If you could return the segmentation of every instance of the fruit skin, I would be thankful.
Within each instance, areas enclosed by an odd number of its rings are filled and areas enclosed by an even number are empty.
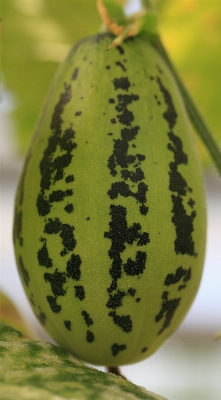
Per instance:
[[[190,125],[183,103],[173,78],[161,58],[142,35],[126,40],[122,45],[107,52],[106,49],[114,38],[108,34],[100,34],[77,43],[61,66],[53,83],[26,159],[17,190],[14,226],[14,243],[18,268],[27,295],[35,313],[45,328],[58,343],[77,357],[93,364],[113,366],[137,362],[151,355],[179,326],[192,303],[200,282],[205,254],[206,224],[205,197],[201,170],[195,148]]]
[[[150,392],[139,386],[135,385],[131,382],[111,374],[105,373],[89,367],[85,365],[68,353],[54,345],[43,341],[36,341],[29,339],[22,339],[20,333],[9,326],[0,323],[0,391],[2,400],[31,400],[53,400],[57,399],[61,400],[65,399],[86,400],[112,400],[113,398],[117,400],[167,400],[156,394]]]

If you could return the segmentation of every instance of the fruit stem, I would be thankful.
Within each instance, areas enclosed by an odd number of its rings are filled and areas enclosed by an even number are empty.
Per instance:
[[[204,143],[214,162],[221,177],[221,151],[209,128],[203,118],[188,92],[178,74],[172,62],[169,57],[165,48],[158,34],[153,34],[146,31],[147,40],[150,41],[164,60],[169,68],[177,84],[184,102],[188,115],[199,136]],[[128,23],[126,27],[118,26],[109,16],[108,11],[105,7],[103,0],[97,0],[98,9],[102,18],[108,27],[117,37],[108,48],[108,49],[121,43],[127,36],[130,36],[130,30],[136,26],[136,19],[133,21]],[[150,0],[141,0],[142,10],[150,11],[154,10],[153,2]],[[135,29],[134,35],[138,34],[139,29]],[[114,27],[114,31],[109,28]],[[113,0],[113,4],[117,1]],[[145,32],[144,28],[143,33]]]
[[[116,38],[108,47],[107,50],[110,50],[112,47],[120,45],[128,35],[129,31],[130,31],[134,24],[132,23],[125,27],[125,28],[122,33],[118,36]]]
[[[108,374],[109,373],[111,373],[121,377],[125,379],[126,379],[125,376],[122,375],[120,371],[119,367],[107,367]]]
[[[215,140],[211,132],[196,106],[190,96],[187,90],[181,80],[162,43],[158,35],[154,37],[151,41],[154,46],[160,54],[166,63],[172,73],[179,88],[184,102],[186,107],[186,109],[190,119],[198,134],[200,136],[212,158],[217,168],[221,177],[221,152],[218,145]]]
[[[145,9],[154,11],[154,8],[152,0],[142,0],[141,3],[142,7]]]

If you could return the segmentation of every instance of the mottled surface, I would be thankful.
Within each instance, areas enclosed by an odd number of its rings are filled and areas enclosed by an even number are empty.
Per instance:
[[[161,59],[142,37],[126,41],[120,46],[107,53],[106,49],[111,39],[110,35],[98,35],[78,43],[63,64],[51,91],[28,154],[18,188],[15,215],[14,238],[18,268],[27,293],[36,315],[56,341],[80,358],[96,364],[117,365],[138,361],[153,353],[179,325],[189,308],[195,295],[200,281],[205,251],[205,205],[201,173],[194,147],[189,124],[178,92],[171,77]]]
[[[0,391],[2,400],[10,400],[14,399],[29,400],[59,400],[65,399],[88,400],[110,400],[114,399],[125,400],[163,400],[163,398],[119,377],[96,370],[88,367],[60,348],[45,342],[41,341],[24,340],[19,333],[8,326],[0,323]]]

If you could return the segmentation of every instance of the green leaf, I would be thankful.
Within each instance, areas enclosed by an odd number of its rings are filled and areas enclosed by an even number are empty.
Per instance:
[[[19,145],[19,151],[24,154],[30,141],[45,97],[56,70],[68,52],[69,48],[78,40],[100,30],[101,21],[96,6],[96,0],[1,0],[2,61],[3,79],[5,89],[11,92],[14,97],[14,108],[12,116],[14,121]],[[220,101],[220,93],[218,89],[221,85],[221,1],[178,0],[142,0],[142,6],[147,7],[154,6],[159,12],[159,29],[162,40],[170,56],[185,84],[198,105],[205,119],[211,127],[217,141],[221,144]],[[211,161],[205,148],[197,138],[201,156],[205,164],[211,165]],[[113,13],[123,13],[118,1],[114,0]],[[147,20],[144,24],[146,29],[154,29],[155,22]]]
[[[110,18],[114,20],[117,25],[121,26],[125,26],[128,22],[125,15],[123,11],[122,5],[120,4],[118,0],[103,0],[103,2],[108,12]]]
[[[221,126],[220,107],[221,67],[221,1],[175,0],[157,0],[156,4],[159,11],[159,26],[160,36],[170,58],[175,66],[185,85],[198,107],[202,116],[211,129],[214,137],[217,142],[221,145]],[[211,166],[213,163],[206,148],[196,136],[198,148],[204,165]]]
[[[20,334],[12,328],[4,324],[0,323],[0,355],[1,359],[0,370],[0,388],[1,398],[5,400],[22,400],[26,399],[39,400],[69,399],[84,400],[113,400],[165,400],[163,397],[147,391],[143,388],[136,385],[127,380],[115,375],[99,371],[93,368],[87,366],[67,352],[56,346],[47,342],[22,339]]]
[[[99,30],[101,22],[96,7],[96,1],[85,0],[1,0],[2,36],[2,62],[3,78],[5,89],[11,92],[15,100],[14,110],[12,116],[14,120],[18,137],[19,151],[24,154],[30,141],[45,97],[53,77],[59,65],[63,60],[72,45],[78,40]]]
[[[141,18],[142,22],[142,31],[144,31],[152,35],[155,35],[157,32],[158,18],[156,13],[151,11],[149,11]]]
[[[9,298],[1,291],[0,292],[0,322],[11,325],[14,328],[22,332],[25,336],[30,337],[31,333],[25,323],[19,312],[15,306]],[[7,325],[5,325],[6,329],[7,332]],[[8,328],[9,330],[12,328]]]

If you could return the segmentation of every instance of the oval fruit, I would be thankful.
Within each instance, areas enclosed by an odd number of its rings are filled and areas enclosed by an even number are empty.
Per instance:
[[[77,357],[93,364],[113,366],[137,362],[151,355],[180,325],[194,299],[200,282],[205,254],[206,224],[205,198],[201,169],[194,145],[190,124],[181,98],[173,78],[160,56],[142,35],[126,41],[109,52],[105,51],[113,38],[108,34],[100,34],[77,43],[61,66],[52,86],[32,143],[29,150],[17,190],[14,227],[14,241],[17,264],[25,290],[35,313],[45,328],[58,343]]]

